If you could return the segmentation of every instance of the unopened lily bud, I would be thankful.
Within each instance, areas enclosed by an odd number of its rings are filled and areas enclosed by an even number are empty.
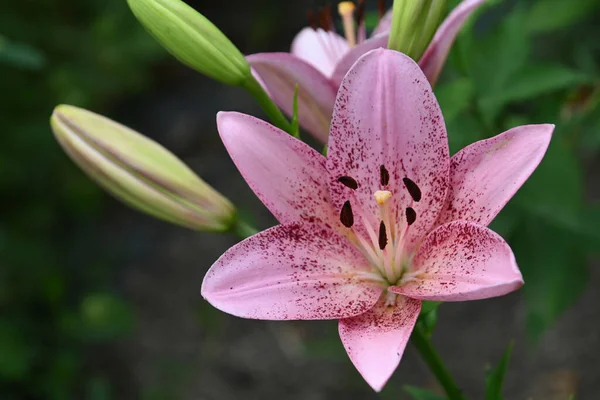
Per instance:
[[[93,179],[110,193],[131,206],[160,219],[189,228],[199,230],[222,231],[230,229],[235,219],[235,209],[228,200],[197,176],[180,160],[156,142],[122,125],[102,116],[80,108],[66,105],[61,105],[56,107],[51,118],[51,126],[58,141],[71,158]]]
[[[394,0],[392,15],[392,24],[388,44],[388,48],[399,51],[418,61],[426,50],[442,20],[447,4],[447,0]]]
[[[250,68],[245,58],[230,40],[214,25],[202,15],[180,0],[127,0],[130,7],[136,17],[148,31],[152,35],[174,56],[184,64],[214,79],[227,84],[237,86],[242,84],[251,76]]]

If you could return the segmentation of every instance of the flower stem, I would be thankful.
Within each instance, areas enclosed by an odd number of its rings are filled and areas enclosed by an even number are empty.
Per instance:
[[[444,389],[449,400],[465,400],[465,398],[460,390],[437,352],[428,338],[425,332],[421,322],[418,322],[411,336],[411,339],[423,359],[440,384]]]
[[[235,222],[232,226],[230,231],[242,239],[245,239],[259,232],[258,230],[250,224],[238,217]]]
[[[255,98],[263,110],[267,115],[273,124],[279,128],[291,134],[293,134],[291,125],[260,84],[253,76],[250,76],[242,86]]]

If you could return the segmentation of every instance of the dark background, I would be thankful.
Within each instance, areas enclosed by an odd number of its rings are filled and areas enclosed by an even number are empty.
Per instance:
[[[218,138],[214,115],[220,110],[237,110],[263,117],[254,100],[241,89],[223,86],[178,64],[145,33],[129,11],[125,0],[22,0],[0,4],[0,354],[0,399],[7,399],[251,399],[408,398],[403,385],[424,386],[436,391],[435,382],[410,345],[397,372],[380,395],[374,394],[351,365],[337,337],[336,322],[266,322],[237,319],[211,308],[199,295],[205,270],[236,240],[235,236],[192,232],[165,224],[126,208],[91,183],[59,149],[47,124],[54,105],[67,103],[89,108],[130,126],[159,141],[189,164],[200,176],[233,201],[244,212],[253,212],[261,229],[276,223],[238,174]],[[511,339],[516,342],[506,382],[505,399],[565,400],[574,392],[580,400],[600,397],[600,265],[594,262],[600,245],[600,185],[598,181],[600,138],[600,0],[565,0],[491,1],[459,38],[436,91],[447,121],[452,151],[520,124],[550,122],[558,126],[543,165],[491,226],[511,243],[527,282],[522,291],[495,300],[441,305],[434,341],[460,385],[472,399],[483,399],[486,365],[497,363]],[[304,26],[306,11],[325,2],[312,1],[196,1],[188,2],[219,26],[244,53],[287,50],[294,34]]]

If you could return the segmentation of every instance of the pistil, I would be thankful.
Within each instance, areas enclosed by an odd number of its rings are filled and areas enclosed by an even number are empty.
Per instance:
[[[389,282],[393,282],[396,278],[396,269],[394,263],[394,256],[397,249],[393,246],[387,246],[388,242],[394,242],[394,238],[392,234],[392,228],[395,224],[390,214],[389,200],[392,198],[392,192],[385,190],[379,190],[374,193],[375,200],[379,206],[380,214],[379,241],[379,247],[381,251],[381,259],[383,263],[386,276]],[[382,165],[382,171],[385,169]]]
[[[356,31],[354,15],[355,6],[353,2],[349,1],[343,1],[338,4],[338,12],[342,20],[345,36],[347,41],[350,48],[354,47],[356,44]]]

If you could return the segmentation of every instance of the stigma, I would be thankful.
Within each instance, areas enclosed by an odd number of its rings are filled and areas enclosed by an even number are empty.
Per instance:
[[[392,196],[392,192],[385,190],[379,190],[374,193],[374,195],[375,199],[378,205],[382,206],[386,204]]]
[[[349,47],[354,47],[356,44],[356,35],[355,28],[354,11],[356,7],[353,2],[349,1],[343,1],[338,4],[338,12],[342,20],[344,31],[345,36],[348,43]]]

